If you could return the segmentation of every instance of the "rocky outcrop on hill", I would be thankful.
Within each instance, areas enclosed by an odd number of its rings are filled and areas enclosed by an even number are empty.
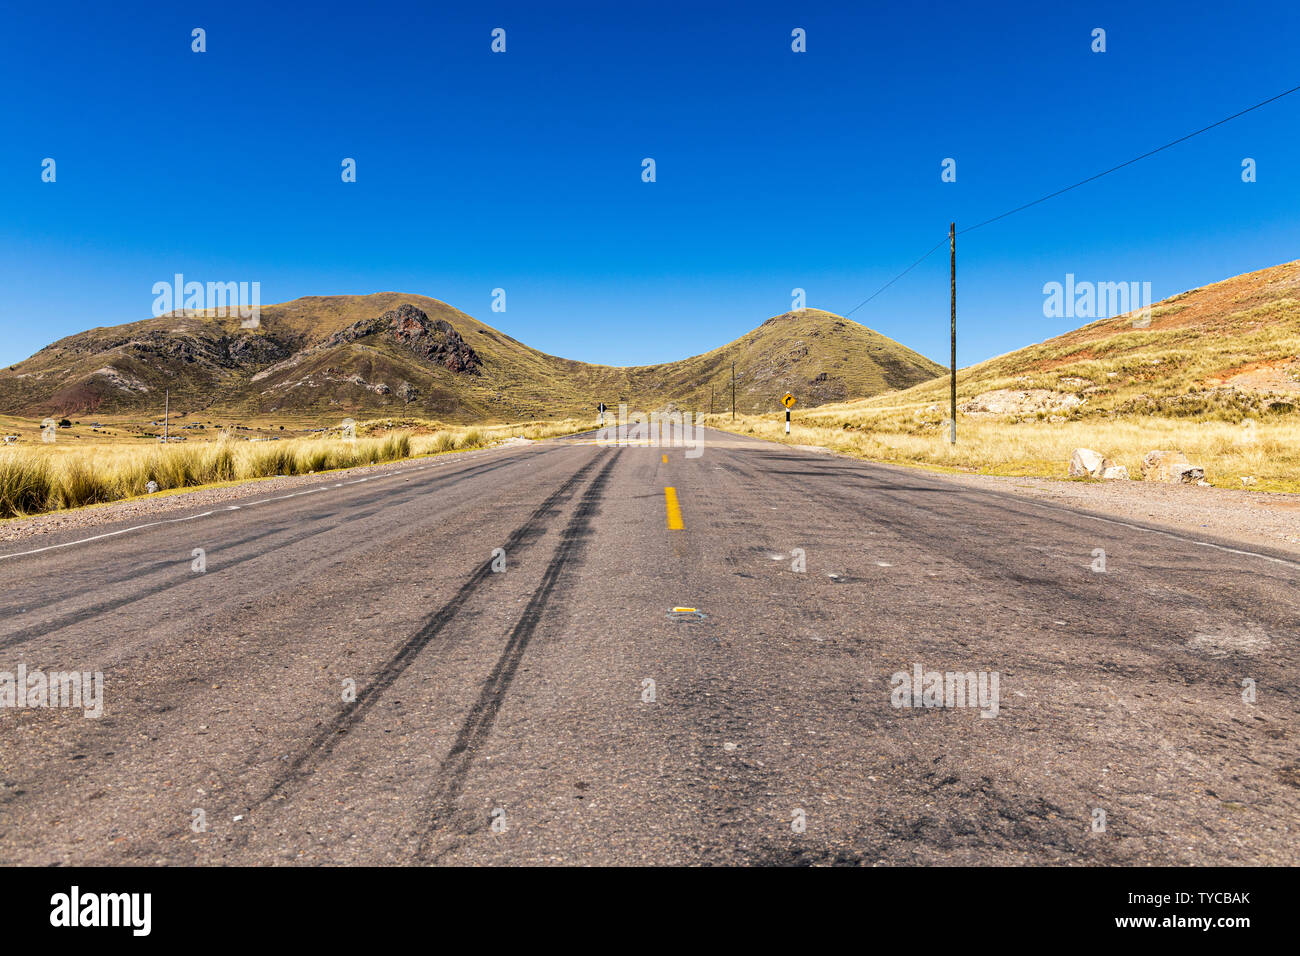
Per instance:
[[[209,331],[181,329],[171,331],[151,330],[111,337],[93,334],[71,337],[47,347],[37,354],[55,354],[69,356],[104,354],[131,355],[144,358],[160,357],[216,369],[234,369],[263,365],[283,359],[292,354],[293,348],[265,334],[213,334]]]
[[[329,337],[318,348],[326,348],[355,341],[368,336],[390,332],[395,340],[425,360],[439,364],[456,373],[478,374],[482,364],[478,355],[449,322],[442,320],[430,320],[426,313],[410,304],[404,304],[376,318],[358,321]]]
[[[1039,388],[1013,389],[1002,388],[980,393],[970,400],[959,405],[959,412],[970,415],[1033,415],[1043,413],[1058,413],[1067,412],[1079,407],[1084,402],[1077,395]]]

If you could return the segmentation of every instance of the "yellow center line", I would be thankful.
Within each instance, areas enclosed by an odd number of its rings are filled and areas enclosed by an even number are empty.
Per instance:
[[[667,527],[671,530],[682,530],[684,525],[675,487],[668,486],[664,490],[665,496]]]

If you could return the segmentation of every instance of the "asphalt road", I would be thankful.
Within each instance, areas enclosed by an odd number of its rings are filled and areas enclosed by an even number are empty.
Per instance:
[[[364,482],[333,475],[289,497],[258,496],[131,530],[129,523],[8,544],[0,554],[0,668],[103,672],[103,716],[72,709],[0,708],[0,862],[36,864],[529,864],[1300,863],[1299,565],[1285,555],[1187,537],[891,468],[710,432],[698,458],[679,447],[612,447],[587,437],[404,463]],[[903,706],[894,673],[984,672],[986,706]]]

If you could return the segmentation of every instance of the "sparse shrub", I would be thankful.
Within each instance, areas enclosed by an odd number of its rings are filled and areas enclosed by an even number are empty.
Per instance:
[[[47,457],[34,455],[26,456],[5,454],[0,456],[0,518],[26,515],[48,510],[55,505],[55,476]]]
[[[111,484],[114,499],[147,494],[147,484],[152,478],[152,458],[132,458],[124,463],[118,463],[108,471],[108,479]]]
[[[201,462],[197,449],[169,447],[165,447],[152,458],[151,477],[162,490],[180,488],[199,483],[198,476],[201,470]]]
[[[383,441],[383,460],[395,460],[407,458],[411,453],[411,439],[408,433],[400,433],[387,436]]]
[[[119,496],[113,482],[95,470],[92,464],[80,458],[69,458],[63,463],[62,473],[58,476],[58,508],[70,508],[111,501]]]
[[[220,444],[210,452],[205,463],[205,480],[211,482],[231,481],[237,477],[237,472],[234,451],[228,444]]]
[[[296,466],[296,457],[292,446],[265,446],[249,452],[244,458],[240,477],[249,478],[293,474]]]
[[[325,470],[330,460],[330,449],[327,443],[321,442],[313,442],[300,449],[296,459],[297,474]],[[291,474],[296,472],[291,470],[284,473]]]
[[[456,442],[456,447],[463,449],[474,448],[482,446],[485,441],[483,432],[477,428],[470,428],[463,433]]]

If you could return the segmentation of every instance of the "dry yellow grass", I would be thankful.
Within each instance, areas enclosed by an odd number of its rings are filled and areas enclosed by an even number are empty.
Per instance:
[[[400,459],[410,455],[410,437],[396,434],[381,438],[355,440],[299,440],[259,444],[223,441],[143,448],[139,446],[60,449],[57,444],[0,449],[0,517],[12,517],[125,499],[147,493],[151,481],[162,491],[254,478],[301,474]]]
[[[417,423],[422,435],[389,428],[385,422],[358,423],[356,440],[348,441],[335,432],[324,437],[267,442],[249,442],[223,438],[166,445],[133,441],[25,443],[0,448],[0,518],[9,518],[124,499],[145,494],[151,480],[160,491],[277,476],[305,474],[487,446],[515,436],[535,440],[593,428],[594,423],[570,420],[487,426],[445,426],[434,423]]]
[[[403,428],[413,433],[413,454],[428,454],[490,445],[511,438],[538,440],[572,434],[596,427],[596,422],[578,419],[566,419],[559,421],[535,421],[511,424],[464,426],[447,425],[433,422],[380,420],[359,425],[358,431],[378,430],[383,431],[395,427]]]
[[[739,416],[733,426],[729,416],[712,416],[707,422],[717,427],[778,441],[817,446],[869,460],[997,475],[1066,478],[1071,451],[1080,447],[1091,448],[1126,466],[1132,478],[1140,480],[1142,458],[1153,449],[1181,450],[1195,464],[1206,468],[1206,480],[1217,487],[1244,487],[1241,476],[1255,477],[1254,490],[1300,492],[1300,425],[1293,420],[1260,422],[1250,425],[1157,418],[1110,420],[1071,419],[1060,423],[958,419],[958,444],[949,444],[947,430],[936,425],[912,427],[907,410],[883,411],[867,422],[861,412],[844,414],[827,407],[796,417],[790,437],[785,436],[783,416]]]
[[[1155,449],[1178,450],[1206,470],[1206,479],[1215,486],[1300,492],[1300,265],[1298,260],[1173,296],[1154,306],[1149,327],[1134,327],[1135,314],[1097,321],[1074,331],[958,371],[958,444],[948,442],[949,379],[945,376],[899,391],[857,401],[796,410],[792,440],[874,460],[1000,475],[1066,477],[1072,450],[1087,446],[1124,466],[1138,480],[1143,456]],[[740,417],[734,429],[784,442],[784,414]],[[1046,395],[1047,407],[1029,400],[1005,415],[980,412],[990,393]],[[728,414],[711,420],[723,429],[733,428]],[[1242,476],[1256,478],[1256,484],[1242,485]]]

